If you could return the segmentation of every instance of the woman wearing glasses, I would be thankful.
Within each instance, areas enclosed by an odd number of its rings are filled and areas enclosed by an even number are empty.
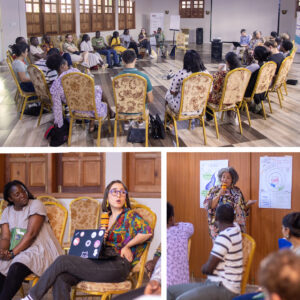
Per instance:
[[[102,205],[102,210],[109,213],[109,223],[108,230],[106,234],[106,249],[110,249],[110,254],[105,259],[93,260],[83,258],[75,256],[64,255],[57,258],[53,264],[49,267],[41,277],[36,285],[29,291],[29,295],[23,299],[36,300],[41,299],[47,292],[53,286],[53,300],[70,299],[70,293],[71,287],[77,285],[80,281],[103,282],[120,282],[125,280],[133,266],[137,264],[142,254],[146,247],[146,242],[152,235],[151,227],[138,214],[131,210],[127,188],[121,181],[117,180],[111,182],[105,189]]]

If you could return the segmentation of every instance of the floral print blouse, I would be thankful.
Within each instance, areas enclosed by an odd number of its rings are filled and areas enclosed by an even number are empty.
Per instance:
[[[53,107],[52,107],[54,118],[54,124],[56,124],[60,129],[63,125],[63,122],[62,103],[67,104],[66,99],[61,81],[61,78],[65,75],[69,73],[76,72],[80,72],[78,69],[74,68],[70,68],[70,69],[62,73],[52,84],[51,89],[50,87],[50,92],[52,96]],[[100,86],[95,86],[95,95],[96,107],[98,115],[103,117],[106,116],[107,112],[107,107],[106,103],[102,103],[101,101],[102,97],[102,90]],[[94,112],[89,112],[85,114],[91,117],[93,117],[94,116]]]
[[[235,214],[235,220],[240,226],[242,232],[246,233],[246,217],[248,214],[249,208],[248,208],[241,190],[237,187],[234,186],[228,189],[227,188],[224,195],[220,197],[219,204],[230,204],[234,208]],[[208,219],[209,233],[212,239],[215,239],[219,232],[218,228],[216,227],[215,222],[216,210],[218,206],[215,208],[210,208],[210,203],[216,196],[219,192],[221,188],[221,185],[217,185],[210,189],[208,193],[204,202],[204,206],[208,213]]]
[[[217,71],[213,76],[213,88],[208,100],[209,103],[217,104],[218,105],[221,99],[223,90],[224,83],[227,72],[228,71]]]
[[[120,254],[123,247],[139,233],[144,234],[152,234],[152,230],[148,223],[138,214],[132,210],[125,208],[122,212],[117,218],[115,222],[110,229],[106,240],[106,245],[112,247]],[[130,248],[132,252],[133,256],[132,266],[138,263],[141,256],[147,245],[145,241],[143,244],[136,245]]]

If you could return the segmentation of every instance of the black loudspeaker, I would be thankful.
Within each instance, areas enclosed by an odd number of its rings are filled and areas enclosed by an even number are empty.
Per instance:
[[[203,44],[203,28],[197,28],[196,31],[196,44],[199,45]]]
[[[222,45],[223,45],[221,41],[212,41],[211,46],[211,58],[217,60],[222,60]]]

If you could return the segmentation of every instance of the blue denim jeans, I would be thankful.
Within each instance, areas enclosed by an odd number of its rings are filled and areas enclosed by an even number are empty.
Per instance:
[[[119,58],[116,51],[113,49],[104,49],[100,50],[97,50],[98,53],[102,55],[105,55],[107,60],[107,64],[111,66],[112,64],[111,58],[111,54],[113,54],[114,65],[115,64],[119,64]]]
[[[215,282],[208,280],[204,281],[206,282],[201,282],[185,284],[170,286],[167,290],[167,300],[231,300],[238,295],[233,293],[223,286],[222,282]]]

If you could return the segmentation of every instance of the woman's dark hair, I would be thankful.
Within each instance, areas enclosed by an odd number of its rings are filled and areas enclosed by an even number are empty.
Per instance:
[[[278,35],[276,31],[273,31],[269,34],[274,38],[276,38]]]
[[[263,44],[267,47],[277,48],[277,46],[278,46],[276,41],[268,40],[270,41],[267,41]]]
[[[46,61],[46,66],[51,70],[56,70],[58,73],[61,66],[67,63],[65,59],[61,56],[59,54],[56,54],[49,56]]]
[[[300,238],[300,212],[296,212],[286,215],[282,220],[282,225],[290,230],[290,235],[295,237]]]
[[[169,222],[170,218],[174,217],[174,209],[173,205],[168,202],[167,203],[167,223]]]
[[[87,34],[83,34],[82,38],[82,42],[85,41],[87,42],[89,38],[89,35]]]
[[[14,54],[18,57],[22,55],[22,53],[25,53],[26,49],[29,51],[29,47],[27,43],[21,42],[21,43],[15,44],[11,46],[12,53]]]
[[[26,43],[26,39],[23,37],[17,37],[15,41],[16,44],[24,42]]]
[[[293,49],[293,43],[290,41],[287,40],[283,41],[281,45],[284,50],[289,51]]]
[[[227,167],[229,168],[223,168],[219,170],[218,175],[219,180],[221,181],[222,176],[225,172],[229,173],[232,179],[232,184],[235,185],[239,178],[239,176],[236,170],[232,167]]]
[[[67,33],[65,36],[66,39],[71,35],[73,34]]]
[[[229,70],[231,70],[241,67],[241,64],[239,59],[237,55],[233,52],[228,52],[225,57],[225,61],[227,62],[229,66]]]
[[[122,181],[118,180],[114,180],[109,183],[105,189],[102,204],[102,211],[105,212],[111,212],[110,204],[108,202],[108,196],[111,188],[113,184],[117,183],[122,184],[124,188],[127,193],[126,194],[126,204],[127,208],[131,209],[130,201],[128,193],[128,190],[126,186]]]
[[[258,62],[259,64],[265,62],[267,59],[271,54],[271,53],[266,47],[262,46],[257,46],[256,48],[255,46],[254,53],[254,57]]]
[[[35,199],[34,197],[28,189],[22,182],[17,180],[15,180],[8,182],[4,187],[3,196],[4,200],[8,202],[8,205],[14,205],[14,203],[9,200],[10,196],[10,194],[12,187],[20,185],[21,186],[22,186],[27,193],[28,197],[28,199]]]
[[[184,57],[183,64],[183,69],[184,69],[188,72],[193,72],[191,73],[199,72],[207,70],[206,69],[201,59],[199,53],[194,50],[188,50],[185,55]]]

